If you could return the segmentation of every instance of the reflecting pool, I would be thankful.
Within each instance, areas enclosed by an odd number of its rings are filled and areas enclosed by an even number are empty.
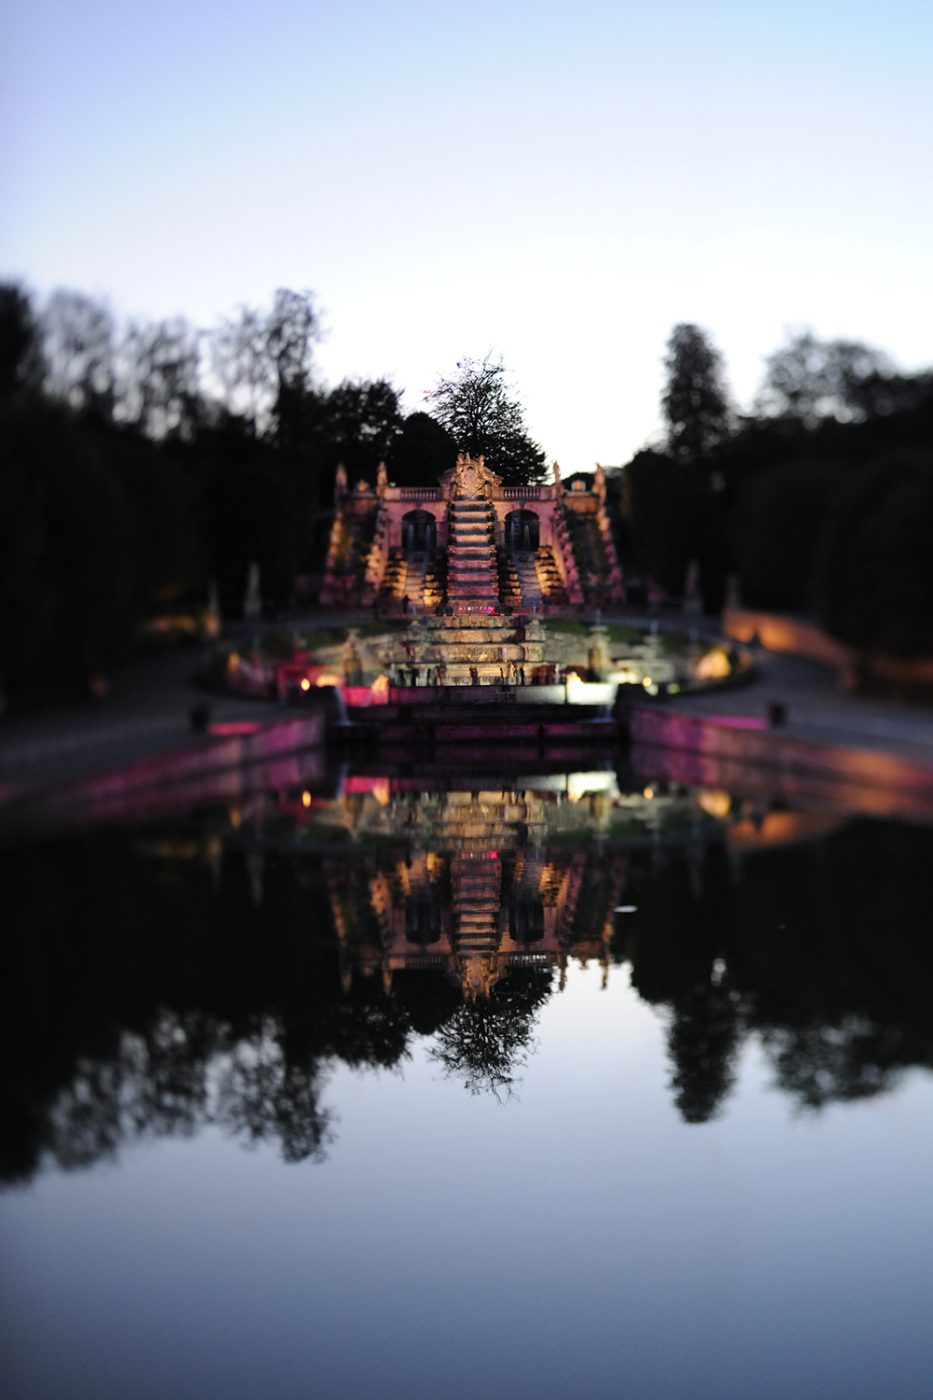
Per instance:
[[[2,1311],[7,1395],[18,1397],[257,1397],[923,1397],[931,1392],[933,1077],[930,829],[774,802],[753,785],[688,787],[643,764],[621,771],[596,761],[573,772],[534,763],[511,775],[343,770],[125,824],[62,828],[0,850],[8,919],[3,941]]]

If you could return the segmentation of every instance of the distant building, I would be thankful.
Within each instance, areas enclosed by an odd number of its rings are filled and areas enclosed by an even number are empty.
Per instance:
[[[363,480],[351,489],[342,468],[338,468],[334,517],[320,602],[329,605],[375,605],[386,614],[449,605],[454,611],[557,612],[624,600],[624,586],[606,508],[606,485],[604,471],[598,466],[591,482],[579,478],[566,490],[555,463],[553,484],[538,486],[505,486],[483,461],[462,455],[434,488],[390,486],[384,464],[380,464],[375,488]]]

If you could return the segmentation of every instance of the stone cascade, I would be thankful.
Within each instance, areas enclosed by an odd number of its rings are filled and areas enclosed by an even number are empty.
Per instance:
[[[427,567],[427,560],[423,555],[407,558],[405,594],[411,604],[422,605],[424,598],[424,592]]]
[[[515,558],[515,567],[519,580],[524,607],[533,610],[541,607],[545,600],[545,596],[538,575],[537,562],[534,555],[520,555]]]
[[[495,516],[492,506],[485,498],[455,497],[450,503],[448,520],[447,577],[447,595],[449,603],[456,609],[467,611],[482,607],[498,607],[499,597],[497,553],[495,542]]]
[[[622,587],[621,576],[606,523],[598,513],[584,513],[568,512],[568,522],[573,549],[578,565],[586,599],[613,597]]]
[[[366,564],[376,531],[376,511],[373,509],[336,517],[332,529],[327,558],[325,584],[322,590],[321,601],[326,604],[350,603],[358,594],[363,580]]]
[[[500,605],[504,611],[518,612],[527,611],[523,603],[522,587],[515,564],[514,556],[501,546],[498,551],[498,577]]]
[[[552,549],[545,546],[538,549],[534,562],[535,574],[540,593],[547,603],[566,607],[568,600],[568,594]]]
[[[408,563],[401,549],[393,549],[388,556],[381,584],[376,595],[379,606],[384,612],[406,595],[408,576]]]
[[[443,561],[436,551],[408,556],[399,548],[391,550],[387,560],[382,583],[376,596],[382,615],[403,613],[406,602],[412,608],[433,608],[443,604],[445,597]]]
[[[402,638],[393,641],[387,659],[394,684],[419,685],[520,684],[523,669],[526,683],[531,683],[533,671],[545,662],[545,631],[537,620],[501,614],[464,614],[415,618]]]

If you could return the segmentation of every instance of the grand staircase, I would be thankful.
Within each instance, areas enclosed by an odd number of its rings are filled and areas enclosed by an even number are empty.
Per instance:
[[[535,579],[542,598],[547,604],[566,606],[569,598],[552,547],[542,546],[537,551],[534,562]]]
[[[539,578],[535,555],[530,554],[523,554],[515,557],[514,564],[520,585],[524,610],[529,611],[539,610],[546,599]]]
[[[405,603],[416,609],[435,608],[444,602],[445,591],[443,558],[435,551],[406,556],[399,547],[389,553],[377,599],[382,616],[405,612]]]
[[[375,535],[377,518],[374,510],[369,512],[336,519],[329,544],[325,584],[321,597],[326,604],[351,603],[358,597],[364,585],[367,560]]]
[[[477,611],[483,608],[498,609],[499,585],[494,526],[495,518],[492,506],[485,498],[458,497],[451,502],[448,521],[447,580],[447,600],[456,610]]]
[[[615,585],[621,586],[621,579],[611,546],[604,536],[597,514],[568,511],[567,516],[569,535],[587,600],[611,596]]]

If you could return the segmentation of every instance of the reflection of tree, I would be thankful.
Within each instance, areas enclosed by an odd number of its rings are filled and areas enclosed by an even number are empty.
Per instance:
[[[307,856],[265,855],[262,904],[252,903],[243,854],[225,853],[218,888],[199,860],[152,857],[162,837],[110,833],[0,854],[0,882],[18,917],[0,945],[0,1176],[28,1180],[45,1157],[78,1168],[151,1136],[190,1136],[212,1122],[245,1142],[274,1144],[288,1161],[321,1159],[333,1128],[322,1095],[332,1065],[393,1067],[404,1061],[416,1036],[432,1037],[427,1054],[471,1091],[509,1095],[532,1050],[536,1014],[552,986],[549,972],[517,967],[470,1002],[436,965],[395,970],[388,996],[381,976],[346,975],[353,962],[330,924],[322,869]],[[927,990],[933,978],[933,899],[928,870],[928,834],[901,826],[857,822],[819,842],[748,855],[738,882],[722,848],[685,860],[672,851],[629,852],[626,896],[638,913],[621,916],[613,956],[632,965],[632,986],[646,1002],[670,1012],[671,1091],[684,1120],[701,1123],[718,1113],[729,1091],[742,1035],[758,1035],[781,1090],[807,1109],[884,1092],[911,1065],[933,1066]],[[586,925],[590,904],[582,897],[575,927]]]
[[[307,1159],[322,1160],[329,1135],[330,1113],[319,1106],[318,1097],[322,1076],[321,1067],[313,1060],[308,1063],[288,1063],[277,1038],[275,1025],[266,1024],[253,1041],[239,1042],[221,1075],[217,1098],[216,1120],[233,1135],[254,1144],[265,1141],[280,1142],[284,1161],[295,1162]]]
[[[806,1109],[817,1110],[834,1101],[852,1101],[869,1097],[893,1088],[902,1066],[897,1063],[900,1038],[886,1033],[884,1028],[853,1016],[836,1025],[810,1025],[791,1030],[783,1029],[766,1030],[762,1038],[776,1071],[778,1084]]]
[[[550,972],[518,968],[497,983],[487,996],[461,1002],[451,1017],[439,1030],[430,1052],[431,1057],[442,1066],[447,1075],[461,1077],[471,1094],[486,1092],[511,1094],[518,1071],[525,1065],[533,1047],[533,1033],[537,1008],[550,995],[552,980]]]
[[[673,1016],[669,1040],[676,1104],[687,1121],[703,1121],[718,1109],[729,1089],[740,1034],[756,1033],[774,1068],[777,1085],[805,1109],[882,1093],[894,1086],[901,1071],[914,1064],[933,1068],[933,1040],[925,991],[933,978],[933,950],[927,933],[933,919],[933,894],[928,871],[928,833],[905,826],[856,821],[822,841],[757,853],[747,861],[737,884],[721,851],[709,850],[703,867],[703,899],[692,896],[685,865],[672,858],[633,869],[628,892],[639,913],[614,945],[615,957],[632,960],[632,985],[651,1004],[670,1006]]]
[[[739,1029],[732,995],[722,986],[700,984],[690,991],[677,997],[672,1004],[673,1018],[668,1037],[668,1046],[673,1068],[672,1083],[675,1105],[687,1123],[703,1123],[715,1116],[732,1086]]]

